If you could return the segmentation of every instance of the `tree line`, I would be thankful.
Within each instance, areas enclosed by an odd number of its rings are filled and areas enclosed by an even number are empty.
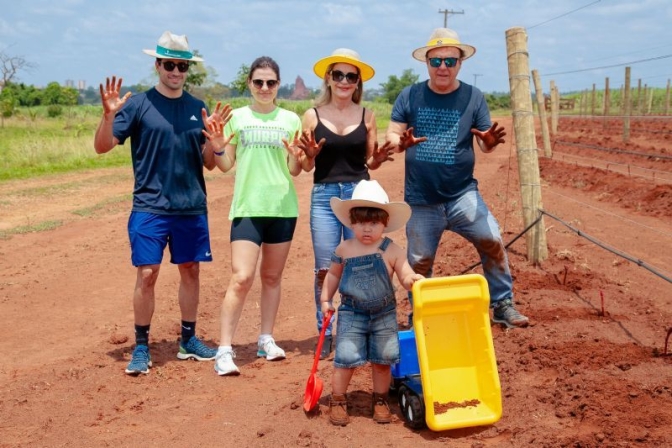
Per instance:
[[[83,90],[62,86],[56,82],[49,83],[44,89],[17,82],[19,72],[30,70],[33,66],[21,57],[8,55],[0,51],[0,67],[3,85],[0,94],[0,112],[3,117],[11,117],[19,107],[48,106],[48,115],[53,116],[60,115],[62,107],[90,104],[96,105],[100,103],[99,89],[91,86]],[[227,85],[215,81],[217,75],[213,68],[207,67],[201,63],[196,63],[189,72],[184,89],[208,103],[235,97],[248,96],[247,80],[250,66],[243,64],[239,69],[235,79]],[[414,73],[412,69],[406,69],[399,77],[392,75],[376,89],[367,88],[364,92],[363,100],[393,104],[397,96],[404,87],[414,84],[419,80],[419,75]],[[508,109],[510,105],[509,93],[487,93],[486,99],[491,109]],[[294,84],[287,84],[279,86],[278,99],[289,99],[294,90]],[[137,93],[150,89],[150,85],[137,84],[122,87],[122,95],[128,92]],[[310,100],[319,94],[319,89],[308,88]],[[196,49],[195,54],[201,56]]]

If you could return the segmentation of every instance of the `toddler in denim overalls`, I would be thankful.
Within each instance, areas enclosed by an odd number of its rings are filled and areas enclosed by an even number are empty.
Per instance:
[[[336,197],[331,199],[331,206],[337,218],[354,233],[355,238],[341,242],[332,255],[332,263],[323,285],[321,303],[322,313],[335,309],[331,301],[338,288],[342,299],[338,311],[335,358],[330,407],[330,421],[335,425],[348,425],[346,390],[355,368],[370,362],[372,367],[373,393],[372,407],[374,421],[388,424],[391,420],[387,394],[391,380],[390,365],[399,362],[398,327],[396,317],[396,298],[391,276],[395,274],[404,288],[410,290],[414,282],[425,277],[411,270],[404,250],[383,234],[403,227],[411,216],[410,206],[403,202],[389,202],[387,195],[377,181],[362,180],[358,183],[350,200],[342,200]]]

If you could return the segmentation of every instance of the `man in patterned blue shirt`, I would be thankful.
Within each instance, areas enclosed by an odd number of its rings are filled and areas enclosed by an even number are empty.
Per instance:
[[[439,242],[444,231],[449,230],[457,233],[472,243],[478,251],[489,288],[493,321],[511,327],[526,327],[530,321],[515,309],[513,301],[512,280],[507,256],[496,219],[489,210],[478,190],[478,182],[473,176],[475,161],[473,137],[483,152],[488,153],[504,142],[504,128],[491,122],[488,106],[481,91],[457,79],[462,62],[477,52],[473,46],[461,43],[456,32],[445,27],[434,30],[426,45],[415,50],[412,57],[427,64],[429,80],[405,88],[395,101],[386,138],[396,146],[396,152],[405,152],[405,201],[412,207],[412,216],[406,227],[408,259],[415,272],[430,278]]]

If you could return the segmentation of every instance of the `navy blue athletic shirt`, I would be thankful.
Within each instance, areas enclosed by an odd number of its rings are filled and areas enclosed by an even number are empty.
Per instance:
[[[172,99],[162,95],[153,87],[146,92],[132,96],[116,115],[113,130],[114,135],[122,145],[127,138],[131,138],[131,151],[135,181],[133,193],[133,211],[138,211],[166,215],[194,215],[207,213],[206,188],[203,173],[203,160],[201,149],[206,140],[201,131],[204,127],[201,111],[206,105],[185,91],[180,98]]]

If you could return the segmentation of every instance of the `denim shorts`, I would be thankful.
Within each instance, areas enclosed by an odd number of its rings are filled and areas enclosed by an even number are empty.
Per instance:
[[[395,302],[378,313],[370,313],[357,310],[347,305],[340,305],[338,311],[335,358],[334,356],[334,368],[353,368],[364,365],[368,362],[384,365],[391,365],[399,362],[400,358],[396,306]]]

